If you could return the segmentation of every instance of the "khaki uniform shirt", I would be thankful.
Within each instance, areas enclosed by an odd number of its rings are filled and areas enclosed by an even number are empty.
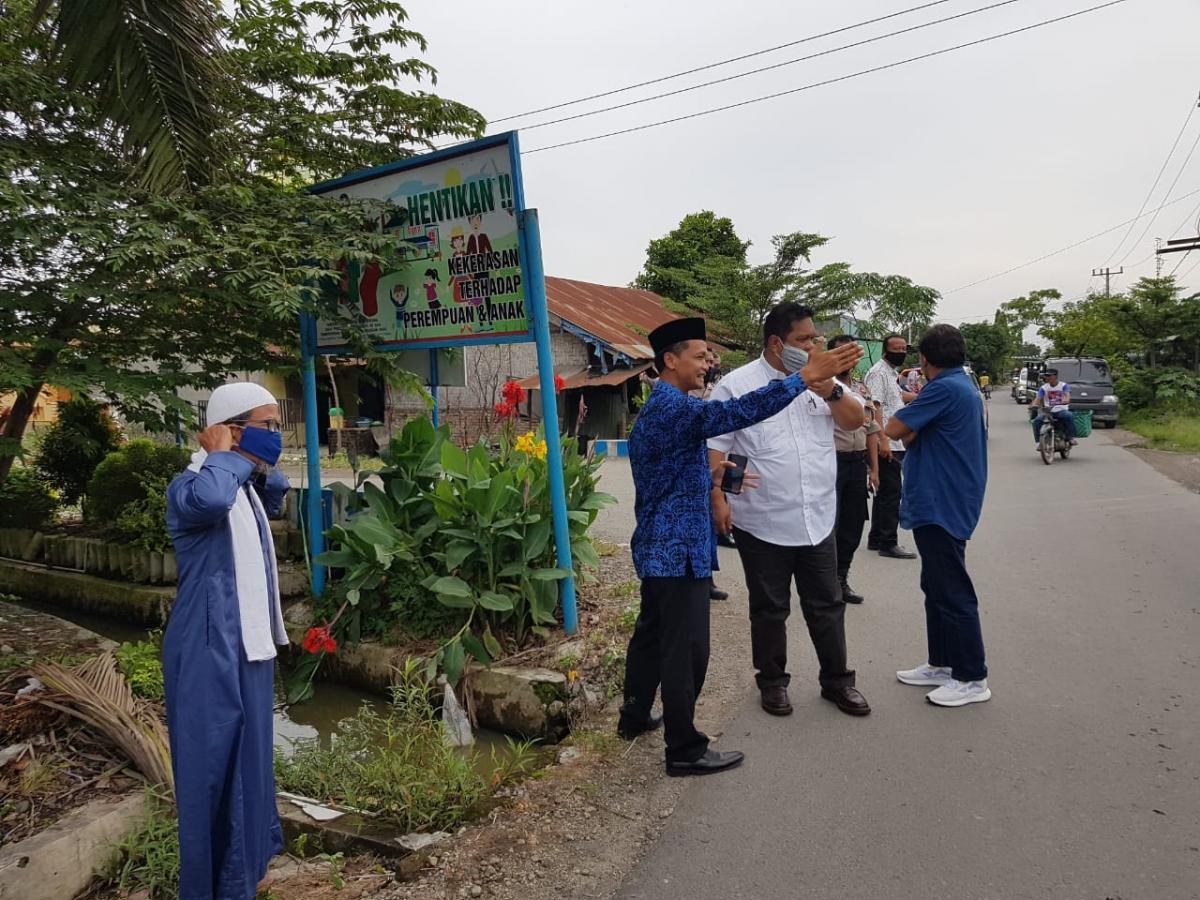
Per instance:
[[[868,435],[880,432],[881,429],[873,413],[870,420],[867,424],[855,429],[847,430],[835,426],[834,436],[836,452],[858,452],[866,450]],[[875,405],[864,382],[856,378],[851,381],[852,388],[864,398],[868,407],[873,411]]]

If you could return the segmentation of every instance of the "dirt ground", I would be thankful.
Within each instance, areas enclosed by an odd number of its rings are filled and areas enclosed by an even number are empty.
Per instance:
[[[430,852],[426,867],[408,881],[381,884],[363,882],[360,896],[390,900],[431,900],[435,898],[490,897],[529,900],[611,896],[672,813],[685,780],[665,777],[661,731],[628,743],[615,736],[619,678],[633,613],[637,584],[627,549],[609,546],[599,584],[580,589],[580,634],[556,649],[586,689],[606,696],[576,723],[571,738],[557,748],[557,762],[509,791],[485,821],[468,827]],[[712,616],[712,661],[697,713],[698,725],[719,740],[728,702],[743,695],[750,676],[745,666],[748,639],[743,610],[715,601]],[[278,900],[325,895],[305,892],[304,886],[320,882],[328,866],[308,865],[290,875],[279,872],[271,887],[271,896]]]
[[[141,782],[118,750],[72,718],[39,704],[33,697],[18,694],[29,683],[24,671],[35,660],[59,659],[69,664],[113,645],[94,636],[82,640],[76,627],[47,616],[0,601],[0,845],[16,842],[43,829],[100,794],[117,796],[135,789]]]
[[[1120,428],[1107,432],[1113,442],[1123,447],[1146,462],[1162,474],[1170,478],[1193,492],[1200,493],[1200,454],[1151,449],[1144,446],[1145,438],[1137,434]]]

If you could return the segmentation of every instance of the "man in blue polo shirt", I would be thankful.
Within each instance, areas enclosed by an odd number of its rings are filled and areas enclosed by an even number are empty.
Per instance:
[[[921,584],[925,597],[928,663],[896,674],[902,683],[935,687],[926,699],[939,706],[955,707],[990,700],[977,597],[965,564],[965,545],[978,523],[987,479],[987,446],[980,397],[965,369],[965,343],[959,330],[949,325],[934,325],[919,344],[920,361],[927,384],[915,401],[895,413],[884,430],[888,437],[904,442],[907,450],[903,468],[904,487],[900,524],[913,531],[922,563]]]

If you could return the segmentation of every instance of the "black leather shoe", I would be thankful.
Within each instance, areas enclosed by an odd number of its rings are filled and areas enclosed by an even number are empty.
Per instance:
[[[864,599],[863,595],[857,593],[849,586],[847,581],[843,580],[840,584],[843,602],[851,604],[859,604],[863,603]]]
[[[737,767],[744,761],[744,754],[738,751],[719,751],[708,749],[703,756],[693,762],[666,762],[666,774],[673,777],[694,776],[713,774]]]
[[[854,687],[845,687],[841,688],[822,688],[821,697],[835,703],[841,711],[849,715],[860,716],[868,715],[871,711],[868,703],[861,693]]]
[[[792,715],[793,710],[788,695],[786,687],[780,685],[761,689],[761,707],[771,715],[780,716]]]
[[[917,555],[915,552],[896,546],[885,548],[881,548],[878,552],[881,557],[900,559],[916,559]]]
[[[663,722],[662,716],[651,715],[649,719],[640,726],[631,727],[620,723],[617,730],[618,736],[625,740],[631,741],[643,734],[656,730],[662,726]]]
[[[716,601],[723,601],[729,598],[728,592],[721,590],[714,585],[710,589],[710,599]]]

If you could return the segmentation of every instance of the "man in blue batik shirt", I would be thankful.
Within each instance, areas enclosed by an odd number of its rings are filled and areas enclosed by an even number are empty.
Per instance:
[[[777,414],[805,390],[806,382],[823,381],[852,366],[863,353],[856,343],[814,356],[801,371],[740,397],[723,402],[703,401],[687,393],[703,387],[708,365],[705,323],[702,318],[673,320],[648,335],[660,376],[637,420],[629,440],[631,466],[636,488],[635,512],[636,526],[630,547],[641,584],[641,608],[627,654],[624,702],[618,727],[620,735],[629,740],[664,723],[667,775],[704,775],[732,768],[744,759],[742,752],[710,750],[707,737],[694,727],[694,708],[707,671],[709,651],[709,582],[717,562],[709,493],[715,476],[707,461],[707,438],[746,428]],[[664,719],[651,717],[654,695],[661,688]]]

